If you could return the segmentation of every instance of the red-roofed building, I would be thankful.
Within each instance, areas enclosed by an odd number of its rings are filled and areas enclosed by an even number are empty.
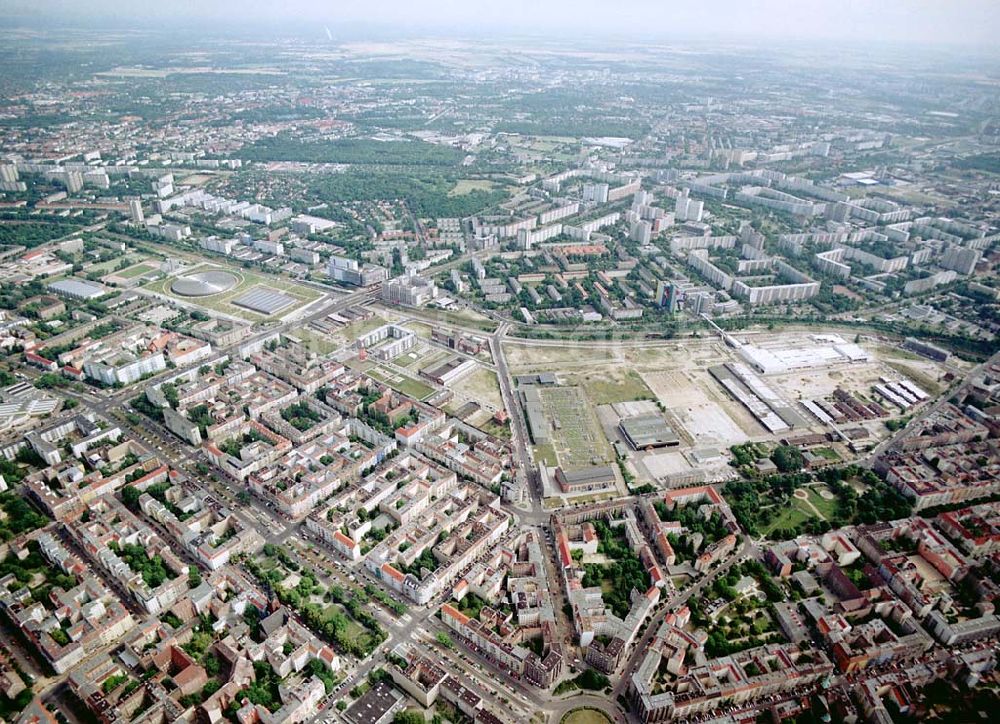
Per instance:
[[[338,530],[334,532],[331,544],[336,550],[346,557],[356,561],[361,558],[360,549],[358,545],[355,541]]]
[[[62,374],[67,377],[80,381],[84,380],[84,374],[83,370],[66,364],[62,369]]]
[[[468,616],[464,615],[460,611],[449,604],[443,604],[441,608],[442,620],[449,620],[454,623],[463,626],[467,625],[470,620]]]
[[[384,583],[390,588],[396,592],[403,593],[406,579],[406,575],[389,563],[383,563],[378,569],[379,576]]]
[[[557,539],[557,544],[561,563],[564,569],[573,566],[573,561],[569,543],[566,537],[565,533],[559,532]]]
[[[703,499],[709,503],[717,505],[723,503],[723,498],[712,486],[696,486],[692,487],[668,491],[664,496],[665,501],[670,508],[677,504],[685,505]]]
[[[54,361],[46,358],[33,352],[28,351],[24,353],[26,363],[39,368],[52,372],[58,371],[58,364]]]

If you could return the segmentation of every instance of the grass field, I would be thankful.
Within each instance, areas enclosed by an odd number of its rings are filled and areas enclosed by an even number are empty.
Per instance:
[[[607,442],[581,388],[577,387],[553,387],[540,390],[541,396],[546,418],[552,422],[555,429],[551,431],[552,443],[560,465],[565,468],[585,467],[594,463],[595,459],[599,462],[605,462],[609,459]]]
[[[327,355],[339,349],[342,345],[334,338],[330,338],[315,330],[310,329],[307,327],[300,327],[290,332],[289,334],[299,339],[306,348],[321,355]]]
[[[510,440],[512,436],[511,430],[509,425],[497,423],[492,418],[485,423],[479,425],[479,428],[485,432],[498,438],[506,440]]]
[[[339,330],[338,335],[350,342],[354,342],[360,337],[386,324],[386,320],[382,317],[376,314],[372,318],[355,322],[346,326]]]
[[[348,621],[346,629],[348,638],[357,641],[362,641],[369,636],[365,628],[352,619],[349,613],[340,604],[333,604],[324,609],[324,619],[328,620],[338,613],[346,617]]]
[[[421,308],[407,310],[411,316],[427,320],[440,322],[468,328],[473,328],[487,332],[493,332],[496,328],[497,324],[492,320],[471,310],[463,309],[456,311],[451,311],[440,309]],[[419,329],[414,328],[414,332],[423,337]]]
[[[813,451],[814,453],[826,459],[835,461],[840,460],[840,456],[832,449],[827,447],[814,448]]]
[[[589,366],[608,365],[615,362],[614,350],[603,348],[579,348],[570,343],[560,346],[548,346],[525,344],[504,340],[503,345],[509,365],[513,373],[523,373],[531,371],[548,371],[557,366],[566,365],[566,372],[571,371],[568,366],[585,364]]]
[[[612,724],[607,716],[602,712],[596,709],[585,708],[581,708],[570,711],[561,719],[560,724]]]
[[[426,345],[419,345],[410,352],[415,354],[417,358],[410,357],[409,354],[400,356],[394,360],[394,364],[402,367],[411,368],[415,371],[433,367],[439,364],[449,357],[451,353],[447,351],[431,348]]]
[[[587,396],[594,405],[611,404],[642,399],[654,399],[653,393],[635,370],[617,368],[619,369],[604,369],[570,374],[566,375],[567,383],[581,386],[586,392]]]
[[[829,490],[824,486],[810,486],[807,490],[809,501],[825,518],[829,519],[835,515],[837,510],[838,504],[836,498],[830,499],[825,498],[818,492],[820,489]]]
[[[278,567],[278,563],[274,558],[266,556],[262,556],[260,562],[260,567],[263,572],[268,572]]]
[[[136,265],[114,273],[123,278],[129,279],[154,271],[158,268],[151,264],[145,263],[141,263]]]
[[[179,183],[183,185],[194,186],[200,186],[212,180],[215,176],[211,174],[196,174],[185,176],[185,178]]]
[[[455,391],[476,400],[486,403],[497,409],[504,409],[498,380],[495,373],[486,368],[479,367],[474,371],[465,375],[451,386]]]
[[[377,366],[367,370],[367,374],[400,392],[420,400],[434,392],[433,388],[413,378]]]
[[[448,196],[458,196],[468,194],[476,190],[487,191],[492,191],[494,187],[493,182],[486,180],[462,179],[457,181],[455,186],[449,191]]]
[[[909,365],[899,362],[891,361],[887,361],[888,365],[914,382],[932,397],[939,395],[942,390],[942,386],[936,381],[921,371],[914,365]]]
[[[201,297],[184,297],[174,294],[170,289],[173,277],[157,281],[142,287],[148,291],[176,299],[205,308],[252,321],[261,321],[271,318],[234,305],[231,301],[258,286],[266,286],[271,289],[277,290],[295,298],[297,302],[293,305],[279,311],[278,314],[283,316],[303,306],[320,298],[321,293],[291,281],[277,277],[238,267],[213,263],[204,263],[191,268],[188,273],[195,273],[213,270],[223,270],[235,274],[241,281],[232,289],[218,294]]]
[[[811,512],[807,512],[801,507],[801,502],[793,499],[788,506],[781,511],[767,528],[762,531],[765,536],[770,535],[775,529],[793,528],[814,516]]]
[[[881,357],[885,358],[889,357],[898,359],[916,361],[925,361],[926,358],[924,358],[912,351],[893,345],[875,345],[874,347]]]
[[[544,463],[546,466],[551,467],[558,465],[558,461],[554,447],[549,443],[534,446],[534,457],[537,462]]]
[[[415,355],[411,352],[394,358],[393,362],[396,366],[408,369],[417,363],[420,359],[419,355]]]
[[[433,326],[424,322],[412,321],[406,322],[406,326],[418,336],[424,339],[430,339],[432,334]]]
[[[127,253],[124,258],[115,258],[86,267],[85,273],[98,273],[104,275],[114,272],[121,264],[123,260],[130,263],[137,263],[145,261],[148,257],[143,254]]]

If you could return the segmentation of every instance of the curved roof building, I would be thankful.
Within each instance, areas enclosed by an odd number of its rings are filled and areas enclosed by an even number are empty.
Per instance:
[[[175,294],[188,297],[199,297],[217,294],[233,289],[240,281],[235,274],[225,271],[206,271],[179,276],[171,283],[170,290]]]

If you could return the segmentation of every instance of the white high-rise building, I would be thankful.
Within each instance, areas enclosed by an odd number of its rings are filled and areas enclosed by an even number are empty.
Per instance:
[[[82,173],[78,171],[65,171],[62,180],[66,188],[68,193],[78,193],[83,187],[84,182]]]
[[[252,240],[251,244],[254,249],[263,253],[279,256],[284,255],[284,246],[282,242],[278,241],[273,241],[266,239],[260,239],[256,240]]]
[[[675,220],[679,222],[687,221],[702,222],[704,201],[691,199],[689,196],[689,190],[685,188],[677,198],[675,204]]]
[[[687,221],[701,222],[703,218],[704,201],[691,199],[688,201],[687,214]]]
[[[438,290],[433,280],[423,278],[412,272],[386,282],[382,289],[382,299],[386,302],[411,306],[420,306],[437,297]]]
[[[140,225],[144,223],[144,215],[141,201],[138,197],[133,197],[128,200],[130,222],[136,225]]]
[[[651,237],[652,225],[647,221],[638,221],[633,223],[630,230],[630,235],[633,240],[641,244],[649,244]]]
[[[953,244],[949,244],[942,255],[940,262],[940,266],[946,269],[955,271],[961,274],[967,275],[972,274],[975,270],[976,266],[982,257],[982,251]]]
[[[85,361],[84,366],[84,373],[89,377],[97,380],[106,385],[127,385],[138,381],[146,375],[157,373],[166,369],[166,363],[163,353],[158,353],[146,356],[139,357],[126,353],[111,356],[105,360]]]
[[[14,183],[18,181],[19,177],[17,167],[15,164],[10,164],[4,163],[0,165],[0,182],[7,183]]]
[[[609,184],[585,184],[583,187],[583,199],[585,202],[608,203]]]

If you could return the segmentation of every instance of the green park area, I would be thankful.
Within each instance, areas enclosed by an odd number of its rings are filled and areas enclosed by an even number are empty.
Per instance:
[[[729,532],[718,512],[713,512],[709,517],[702,516],[697,505],[676,506],[671,511],[662,500],[654,501],[654,507],[660,520],[664,522],[679,522],[684,530],[682,534],[668,533],[668,539],[676,554],[678,561],[693,563],[700,551],[725,537]],[[701,536],[701,547],[695,551],[694,536]]]
[[[612,526],[602,518],[592,521],[598,537],[597,553],[606,560],[601,563],[582,563],[585,574],[582,584],[585,588],[597,587],[601,589],[604,602],[617,616],[624,619],[631,608],[630,596],[633,589],[637,589],[641,592],[647,591],[650,581],[649,575],[626,539],[624,525]]]
[[[50,520],[37,511],[23,498],[12,492],[7,491],[0,494],[0,537],[0,542],[4,542],[24,533],[29,532],[45,525]],[[12,463],[7,464],[11,466],[18,467]]]
[[[765,528],[764,535],[770,535],[773,531],[796,528],[804,524],[807,520],[814,519],[828,521],[835,517],[838,505],[837,500],[826,485],[810,485],[796,490],[785,504],[781,506],[769,526]]]
[[[587,669],[575,678],[562,681],[554,688],[554,693],[558,695],[578,690],[589,691],[600,691],[605,689],[610,686],[609,678],[593,669]],[[596,710],[589,709],[576,711],[593,711],[599,714]]]
[[[750,560],[731,568],[697,599],[693,599],[689,604],[692,614],[692,626],[703,630],[709,635],[704,648],[709,657],[727,656],[748,649],[784,639],[774,618],[771,604],[788,599],[789,594],[782,584],[771,576],[760,561]],[[703,609],[706,601],[715,601],[718,605],[709,616]],[[753,579],[750,588],[737,591],[736,586],[745,579]]]
[[[762,536],[775,540],[786,540],[804,533],[820,534],[831,529],[859,523],[867,524],[906,517],[910,514],[911,504],[890,485],[873,472],[855,465],[825,468],[814,473],[801,468],[801,453],[788,446],[779,446],[771,451],[770,458],[779,468],[778,474],[761,474],[754,469],[753,461],[767,456],[767,450],[757,442],[733,447],[734,459],[733,464],[739,467],[743,479],[731,481],[723,488],[723,494],[743,528],[753,536]]]
[[[373,597],[366,591],[359,588],[348,589],[338,585],[327,585],[320,582],[317,573],[304,567],[285,547],[267,544],[261,554],[244,562],[251,574],[272,588],[280,601],[296,611],[305,623],[323,639],[330,642],[342,653],[361,658],[371,653],[388,635],[367,607]]]
[[[14,576],[6,585],[6,590],[12,592],[27,588],[30,592],[32,601],[40,603],[49,608],[53,608],[49,596],[54,586],[67,590],[76,585],[76,579],[71,575],[65,574],[54,568],[43,558],[37,542],[31,541],[27,547],[28,553],[23,559],[14,554],[8,554],[0,563],[0,578],[5,578],[9,573]]]

